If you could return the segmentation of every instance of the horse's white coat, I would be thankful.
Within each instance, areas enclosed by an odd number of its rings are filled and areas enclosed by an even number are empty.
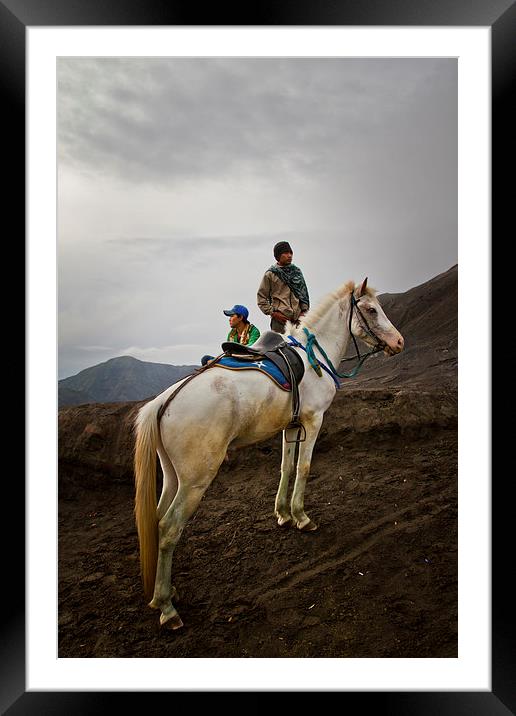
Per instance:
[[[160,623],[169,622],[174,629],[183,625],[172,603],[171,572],[173,551],[188,520],[196,510],[203,495],[217,474],[229,447],[239,448],[268,439],[284,429],[292,417],[292,396],[274,385],[269,378],[256,371],[236,372],[213,367],[199,374],[172,399],[163,415],[158,429],[157,412],[181,380],[141,408],[137,420],[135,462],[136,494],[135,511],[139,537],[142,572],[146,593],[154,591],[150,606],[161,610]],[[306,430],[306,440],[300,442],[295,481],[290,504],[287,498],[289,479],[294,469],[295,443],[286,443],[284,434],[280,481],[275,503],[275,514],[280,525],[291,523],[303,531],[317,528],[304,511],[304,493],[314,447],[325,413],[337,391],[333,380],[325,371],[320,378],[311,367],[304,351],[300,350],[305,366],[305,375],[299,387],[300,419]],[[306,344],[303,326],[313,333],[334,365],[338,366],[350,342],[349,324],[350,298],[353,290],[360,309],[370,328],[386,345],[385,350],[390,356],[403,350],[403,339],[385,315],[373,291],[366,287],[367,278],[359,288],[350,282],[331,294],[316,308],[308,313],[297,328],[287,323],[287,332]],[[374,341],[363,328],[360,318],[353,312],[352,333],[372,346]],[[162,493],[156,510],[156,450],[159,456],[164,476]]]

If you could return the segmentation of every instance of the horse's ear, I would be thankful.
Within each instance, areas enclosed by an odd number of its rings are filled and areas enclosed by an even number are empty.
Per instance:
[[[360,289],[359,293],[359,297],[363,296],[365,294],[367,286],[367,282],[368,278],[366,277],[363,282]]]

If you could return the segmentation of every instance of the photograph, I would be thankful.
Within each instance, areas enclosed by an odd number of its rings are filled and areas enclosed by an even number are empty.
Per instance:
[[[457,657],[457,59],[239,58],[59,58],[57,63],[59,442],[59,657]],[[155,491],[157,450],[160,466],[157,510]],[[172,639],[163,639],[163,628],[182,629]]]
[[[34,625],[33,568],[28,569],[28,616],[10,624],[21,650],[2,697],[12,714],[46,703],[65,709],[85,694],[58,694],[78,658],[86,676],[70,679],[72,691],[88,691],[92,670],[121,660],[119,672],[96,681],[84,708],[102,708],[101,691],[141,690],[130,683],[131,661],[149,671],[171,659],[185,672],[195,657],[202,666],[197,681],[176,679],[167,687],[151,675],[148,688],[179,690],[345,691],[345,697],[384,697],[402,713],[425,713],[439,695],[419,674],[457,664],[457,688],[442,689],[441,712],[468,703],[472,712],[512,713],[503,639],[470,660],[480,679],[472,690],[465,644],[486,644],[487,624],[481,617],[478,640],[464,634],[464,540],[474,515],[488,511],[464,498],[464,387],[471,380],[460,337],[472,330],[464,314],[464,286],[481,274],[470,254],[489,256],[488,243],[465,247],[461,158],[464,145],[461,97],[465,85],[460,56],[450,53],[299,52],[241,51],[242,39],[229,51],[162,51],[85,51],[71,40],[47,67],[54,80],[54,135],[44,151],[54,158],[54,233],[46,276],[55,285],[51,367],[56,379],[45,388],[55,399],[55,475],[44,475],[54,492],[55,624]],[[35,214],[29,213],[29,288],[32,284],[38,208],[31,159],[44,149],[29,140],[28,188]],[[375,677],[400,661],[415,680],[404,688]],[[228,658],[243,678],[215,685],[209,669],[222,670]],[[252,667],[245,659],[259,659],[266,670],[262,687],[246,677]],[[501,695],[490,692],[480,668],[491,660]],[[371,691],[351,670],[369,663],[376,671]],[[487,465],[480,468],[475,500],[490,493]],[[489,546],[483,535],[478,574],[488,575]],[[46,689],[35,642],[43,655],[53,653]],[[345,677],[302,679],[311,667]],[[22,664],[27,655],[36,679],[28,690]],[[489,583],[482,581],[478,604],[489,608]],[[28,518],[34,514],[33,479],[28,479]],[[286,679],[266,680],[285,661]],[[37,518],[28,520],[30,550]],[[28,441],[29,474],[35,444]],[[32,49],[45,37],[34,31]]]

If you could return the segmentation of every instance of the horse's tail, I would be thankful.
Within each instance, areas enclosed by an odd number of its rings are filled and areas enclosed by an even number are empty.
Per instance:
[[[159,438],[159,429],[157,415],[160,405],[159,401],[153,400],[145,405],[139,410],[135,423],[136,434],[134,462],[135,482],[136,493],[134,509],[140,548],[140,563],[143,585],[146,598],[151,598],[153,592],[157,565],[158,549],[158,529],[156,484],[157,446]]]

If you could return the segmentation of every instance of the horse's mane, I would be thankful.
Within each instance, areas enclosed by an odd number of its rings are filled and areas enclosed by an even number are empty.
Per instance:
[[[347,282],[321,299],[321,300],[315,307],[310,309],[305,316],[301,318],[297,328],[289,322],[286,333],[295,336],[304,335],[302,327],[311,325],[323,317],[329,308],[336,302],[348,295],[353,291],[356,293],[360,288],[361,284],[355,285],[354,281],[347,281]],[[368,296],[375,297],[377,293],[376,289],[367,286],[365,292]]]

